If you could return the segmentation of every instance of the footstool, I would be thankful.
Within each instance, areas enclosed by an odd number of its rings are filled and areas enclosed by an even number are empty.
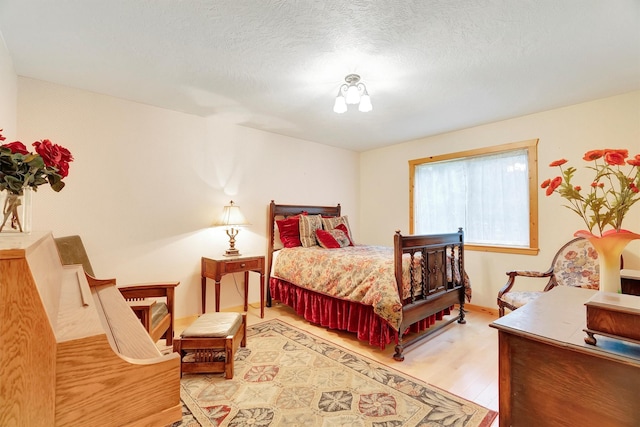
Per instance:
[[[181,374],[186,373],[224,373],[227,379],[233,378],[234,370],[234,360],[235,352],[239,346],[246,347],[246,315],[238,313],[222,312],[204,313],[191,325],[183,331],[179,338],[174,339],[173,351],[179,353],[181,360]]]

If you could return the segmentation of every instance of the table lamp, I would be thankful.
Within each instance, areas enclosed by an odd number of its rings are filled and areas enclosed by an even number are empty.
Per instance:
[[[234,205],[234,201],[230,201],[230,204],[224,207],[222,215],[214,225],[226,227],[226,232],[229,237],[229,248],[225,251],[224,256],[237,256],[241,255],[238,249],[235,248],[235,238],[239,231],[238,227],[250,225],[240,210],[238,206]]]

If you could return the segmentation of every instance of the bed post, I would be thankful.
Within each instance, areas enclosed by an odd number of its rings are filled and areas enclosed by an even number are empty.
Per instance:
[[[268,209],[268,217],[267,222],[268,230],[268,234],[267,238],[268,240],[267,259],[265,269],[266,267],[266,279],[265,283],[266,289],[266,307],[272,307],[272,301],[270,289],[270,272],[272,264],[274,243],[274,221],[275,215],[274,211],[275,207],[275,203],[272,199]]]
[[[458,264],[459,266],[461,285],[459,299],[459,309],[458,324],[466,324],[464,305],[465,303],[465,288],[464,277],[465,273],[464,264],[464,235],[463,228],[460,226],[458,230],[459,238],[458,252],[459,260]],[[454,258],[452,255],[452,259]]]

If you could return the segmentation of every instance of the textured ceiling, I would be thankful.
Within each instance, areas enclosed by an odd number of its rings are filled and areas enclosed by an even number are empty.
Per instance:
[[[358,151],[640,89],[640,0],[425,0],[419,1],[261,0],[0,0],[0,30],[13,60],[17,74],[202,116],[217,116],[237,124]],[[338,87],[349,72],[360,74],[370,93],[374,109],[370,114],[351,110],[341,116],[331,111]]]

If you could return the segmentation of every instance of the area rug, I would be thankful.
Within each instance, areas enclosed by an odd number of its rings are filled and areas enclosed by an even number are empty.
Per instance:
[[[241,426],[373,426],[377,427],[418,426],[488,427],[498,413],[444,391],[278,320],[274,319],[247,328],[247,348],[240,348],[236,354],[234,379],[227,380],[220,374],[184,375],[181,381],[181,396],[183,404],[183,422],[175,424],[182,427]]]

